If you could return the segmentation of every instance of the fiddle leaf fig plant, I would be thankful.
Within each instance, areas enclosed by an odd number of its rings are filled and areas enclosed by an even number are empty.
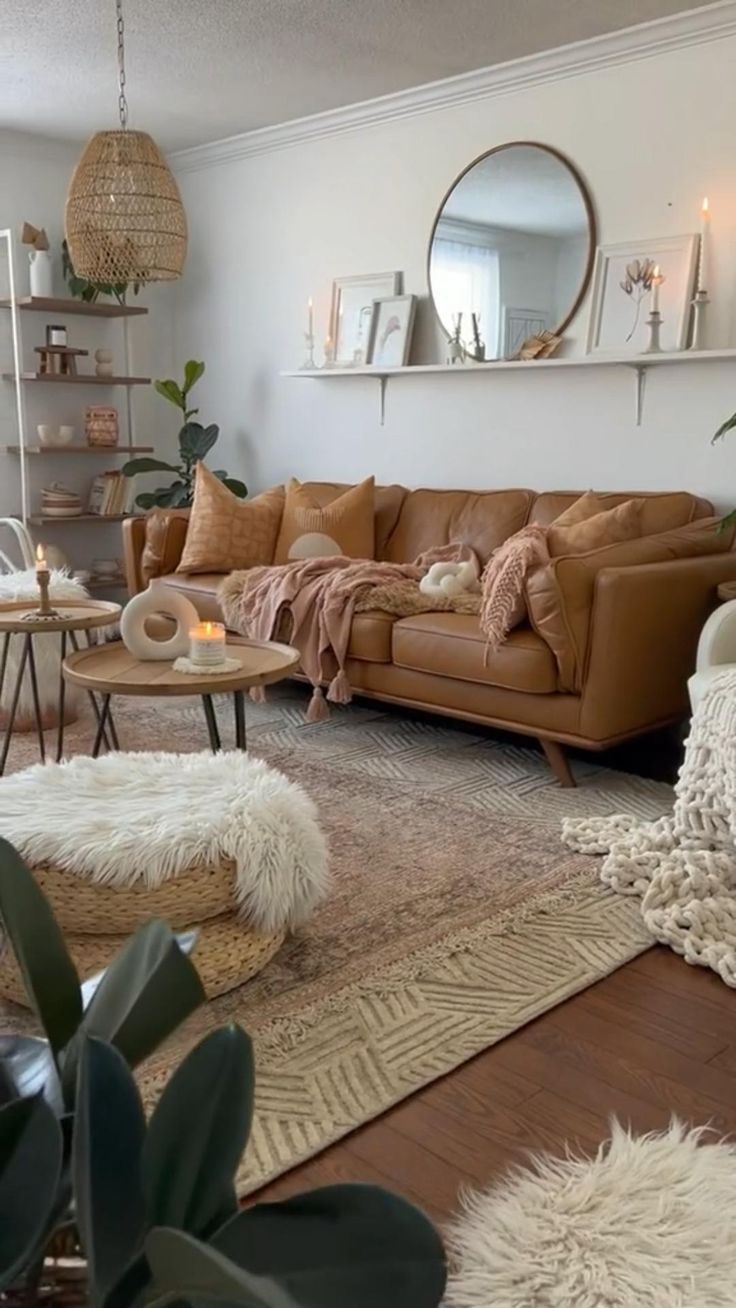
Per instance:
[[[154,384],[156,392],[178,409],[182,413],[183,423],[179,433],[179,464],[174,464],[152,457],[142,457],[130,460],[122,468],[123,474],[130,477],[140,474],[160,471],[174,473],[175,479],[169,486],[150,492],[141,492],[136,498],[136,505],[145,510],[157,507],[185,508],[191,506],[197,462],[203,461],[218,439],[220,426],[212,423],[206,427],[194,420],[200,410],[189,406],[189,394],[205,372],[205,362],[190,360],[185,365],[183,383],[179,383],[173,379],[156,380]],[[221,469],[213,470],[214,474],[232,493],[242,499],[247,495],[247,486]]]

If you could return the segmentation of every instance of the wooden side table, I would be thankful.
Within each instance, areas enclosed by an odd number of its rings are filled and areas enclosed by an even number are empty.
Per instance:
[[[0,602],[0,635],[4,635],[2,653],[0,657],[0,696],[4,686],[12,636],[16,635],[24,638],[0,756],[0,775],[4,773],[24,677],[29,677],[41,761],[45,762],[46,752],[39,695],[34,646],[34,637],[60,634],[61,673],[59,680],[58,717],[56,761],[60,761],[63,754],[65,693],[63,667],[69,641],[75,651],[80,649],[76,634],[83,631],[89,645],[92,631],[113,624],[120,616],[121,606],[111,602],[88,600],[59,601],[55,617],[39,617],[36,605],[27,601]],[[118,748],[114,722],[104,723],[100,741],[104,738],[106,746]],[[102,715],[94,695],[89,694],[99,726]]]
[[[212,696],[219,693],[232,693],[235,719],[236,747],[245,750],[247,746],[244,692],[254,686],[271,684],[287,677],[299,665],[300,653],[291,646],[275,642],[238,639],[226,645],[227,657],[239,660],[240,667],[230,672],[191,674],[174,671],[172,661],[142,661],[132,655],[121,641],[76,651],[65,659],[62,671],[65,678],[93,695],[101,696],[102,704],[92,756],[97,758],[109,717],[111,695],[140,697],[201,696],[212,752],[218,752],[222,747]]]

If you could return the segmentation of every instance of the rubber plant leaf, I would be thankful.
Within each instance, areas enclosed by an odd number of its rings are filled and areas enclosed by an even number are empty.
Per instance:
[[[101,1303],[107,1290],[115,1284],[141,1248],[145,1229],[145,1215],[140,1176],[140,1160],[146,1128],[140,1096],[132,1075],[122,1055],[113,1046],[88,1036],[83,1044],[79,1061],[75,1122],[72,1149],[72,1171],[77,1225],[88,1264],[88,1277],[93,1305]]]
[[[194,1304],[199,1302],[237,1305],[241,1308],[302,1308],[296,1301],[272,1279],[255,1275],[236,1265],[212,1248],[185,1232],[161,1227],[152,1230],[146,1239],[145,1250],[152,1271],[154,1283],[147,1297],[147,1304],[160,1308],[183,1299]],[[341,1308],[353,1308],[345,1304]]]
[[[62,1163],[62,1134],[58,1121],[40,1094],[32,1098],[16,1100],[0,1109],[0,1292],[11,1285],[27,1267],[29,1261],[49,1227],[58,1189]]]
[[[151,1225],[171,1226],[202,1236],[207,1236],[238,1208],[233,1180],[249,1135],[253,1111],[255,1074],[252,1044],[244,1030],[233,1024],[207,1035],[186,1057],[168,1082],[151,1117],[143,1151],[142,1170],[148,1220]]]
[[[264,1204],[239,1212],[210,1239],[211,1246],[256,1275],[270,1275],[281,1283],[303,1308],[375,1308],[435,1308],[443,1299],[446,1277],[445,1254],[440,1236],[427,1218],[410,1203],[378,1187],[357,1184],[325,1187],[275,1204]]]
[[[165,923],[154,919],[138,929],[107,969],[87,1009],[64,1061],[63,1082],[67,1102],[72,1101],[76,1083],[77,1065],[84,1035],[93,1035],[116,1046],[132,1068],[147,1057],[205,998],[204,987],[193,964],[180,948],[173,933]]]
[[[82,1016],[82,1001],[78,975],[48,901],[21,857],[10,843],[0,837],[0,917],[15,954],[27,994],[47,1036],[54,1057],[57,1061],[61,1052],[76,1032]]]

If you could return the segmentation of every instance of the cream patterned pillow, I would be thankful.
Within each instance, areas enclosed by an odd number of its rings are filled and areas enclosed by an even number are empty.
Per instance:
[[[196,469],[194,498],[182,556],[176,571],[182,573],[226,572],[272,563],[284,504],[284,490],[281,486],[270,489],[250,500],[242,500],[235,495],[200,461]]]
[[[289,481],[274,560],[277,565],[300,559],[337,556],[341,555],[358,559],[373,559],[375,555],[375,523],[374,478],[370,477],[323,507],[319,505],[310,492],[309,483],[300,483],[295,479]]]

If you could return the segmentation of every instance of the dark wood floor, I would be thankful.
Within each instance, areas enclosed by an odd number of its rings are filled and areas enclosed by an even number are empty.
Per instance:
[[[554,1009],[262,1191],[258,1198],[284,1198],[295,1192],[341,1181],[366,1181],[384,1185],[416,1202],[439,1223],[455,1211],[459,1187],[488,1185],[510,1164],[524,1161],[526,1150],[561,1150],[567,1142],[591,1152],[606,1137],[608,1120],[612,1113],[641,1131],[665,1127],[673,1111],[693,1124],[711,1123],[720,1133],[736,1132],[736,993],[708,970],[690,967],[667,949],[656,947],[591,988]]]

